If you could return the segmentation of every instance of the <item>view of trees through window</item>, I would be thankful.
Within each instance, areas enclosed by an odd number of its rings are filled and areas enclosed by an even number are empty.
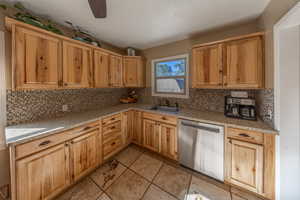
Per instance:
[[[180,58],[182,59],[169,60],[158,62],[155,63],[155,88],[157,93],[170,93],[185,94],[186,74],[186,59],[184,58]]]

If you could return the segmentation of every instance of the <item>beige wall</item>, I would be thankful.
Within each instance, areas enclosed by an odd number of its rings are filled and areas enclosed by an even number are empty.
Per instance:
[[[142,53],[147,59],[146,74],[146,83],[147,87],[151,87],[151,60],[164,57],[173,56],[186,53],[191,53],[192,46],[196,44],[209,42],[213,41],[220,40],[230,37],[235,36],[252,33],[259,31],[256,20],[245,23],[232,25],[228,26],[215,30],[199,34],[188,39],[171,43],[164,45],[148,49],[143,50]]]
[[[265,43],[266,53],[266,87],[269,88],[273,88],[274,86],[274,59],[273,54],[274,56],[273,45],[273,27],[280,18],[300,0],[271,0],[270,4],[268,6],[265,10],[261,17],[259,18],[258,23],[259,28],[260,28],[266,31],[266,39]]]

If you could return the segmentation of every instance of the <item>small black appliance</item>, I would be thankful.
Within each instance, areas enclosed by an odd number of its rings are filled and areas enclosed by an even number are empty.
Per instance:
[[[225,107],[224,111],[225,116],[235,118],[250,120],[257,120],[256,114],[256,110],[255,99],[249,98],[239,98],[230,96],[226,96],[225,99]]]

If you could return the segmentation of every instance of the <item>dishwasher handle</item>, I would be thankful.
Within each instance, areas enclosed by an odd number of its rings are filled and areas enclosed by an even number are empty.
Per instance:
[[[198,125],[188,123],[184,122],[182,122],[180,123],[184,126],[192,127],[198,129],[204,130],[215,133],[220,133],[220,129],[216,128],[209,127]]]

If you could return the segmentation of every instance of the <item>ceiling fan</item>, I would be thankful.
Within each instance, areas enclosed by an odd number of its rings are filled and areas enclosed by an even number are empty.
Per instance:
[[[97,18],[105,18],[107,13],[106,0],[88,0],[90,7],[96,19]]]

